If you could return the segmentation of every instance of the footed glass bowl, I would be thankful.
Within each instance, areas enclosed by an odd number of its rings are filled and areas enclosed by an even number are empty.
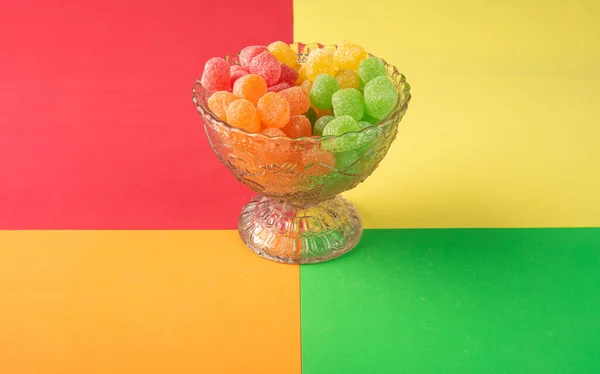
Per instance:
[[[238,180],[259,194],[244,207],[239,219],[238,229],[241,239],[253,251],[261,256],[274,261],[292,264],[303,264],[323,262],[340,256],[356,246],[362,234],[361,218],[354,206],[338,194],[355,187],[371,175],[386,154],[397,133],[397,126],[405,113],[410,99],[410,88],[403,75],[384,61],[388,75],[398,93],[397,103],[390,114],[373,126],[358,132],[335,137],[305,138],[294,139],[283,137],[271,138],[259,133],[251,133],[231,126],[217,117],[208,107],[207,101],[211,93],[205,90],[198,79],[193,89],[193,100],[204,121],[205,130],[212,149]],[[336,46],[329,45],[297,43],[290,45],[297,53],[299,63],[303,63],[312,49],[325,48],[334,51]],[[231,65],[239,64],[238,53],[225,57]]]

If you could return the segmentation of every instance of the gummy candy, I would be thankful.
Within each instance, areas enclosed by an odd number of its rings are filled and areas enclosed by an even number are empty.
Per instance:
[[[308,94],[300,87],[293,87],[286,89],[279,92],[279,95],[285,98],[289,102],[290,114],[292,116],[303,114],[309,110],[310,106],[310,100]]]
[[[250,100],[243,99],[239,99],[233,102],[227,107],[226,114],[227,121],[230,125],[252,132],[257,132],[260,128],[260,119],[258,116],[257,110]]]
[[[355,151],[348,151],[340,152],[335,154],[335,161],[336,169],[342,172],[347,173],[357,173],[358,171],[354,166],[358,160],[360,158]]]
[[[308,93],[309,93],[312,86],[312,81],[308,80],[305,80],[300,86],[301,87]]]
[[[240,99],[228,91],[218,91],[212,94],[208,100],[208,105],[211,111],[215,113],[222,121],[227,121],[226,111],[229,105],[234,101]]]
[[[379,76],[386,76],[386,70],[384,64],[379,58],[371,57],[366,59],[361,62],[358,68],[358,73],[362,81],[366,84],[372,79]]]
[[[329,75],[323,74],[319,74],[314,80],[310,92],[310,100],[313,106],[319,109],[327,109],[332,107],[332,100],[331,100],[333,93],[340,89],[339,82],[333,77]]]
[[[302,64],[298,71],[298,77],[295,83],[295,85],[299,85],[303,83],[304,81],[308,79],[306,75],[306,64]]]
[[[260,75],[266,82],[267,86],[271,86],[277,84],[281,75],[281,65],[273,55],[270,52],[266,51],[255,56],[252,60],[249,67],[249,73]]]
[[[313,127],[313,134],[321,136],[323,130],[328,123],[332,121],[335,117],[331,116],[323,116],[316,120],[316,121]]]
[[[376,125],[379,121],[379,119],[373,117],[367,114],[365,114],[362,119],[362,121],[367,122],[374,125],[375,123]],[[364,98],[364,95],[363,96]]]
[[[356,132],[360,130],[359,126],[353,117],[346,115],[337,117],[329,122],[323,129],[322,134],[324,136],[339,136],[351,132]]]
[[[357,73],[353,71],[349,70],[341,70],[337,73],[336,78],[340,85],[340,89],[351,88],[358,89],[359,87],[360,79]]]
[[[364,89],[365,112],[371,116],[378,119],[382,119],[392,111],[397,101],[397,93],[387,76],[380,76],[369,81],[366,85]]]
[[[335,67],[333,63],[333,54],[331,51],[324,49],[317,49],[312,51],[307,58],[306,67],[306,77],[314,82],[315,78],[319,75],[324,74],[331,76],[335,76]]]
[[[239,97],[245,98],[254,104],[256,104],[261,97],[267,92],[267,87],[266,83],[263,78],[258,75],[253,74],[249,74],[240,78],[234,83],[233,90],[233,94]]]
[[[230,68],[228,62],[221,58],[216,57],[208,60],[205,65],[201,80],[201,84],[206,90],[213,91],[230,90]]]
[[[281,128],[287,125],[290,119],[290,106],[286,98],[277,93],[271,92],[266,94],[258,101],[257,108],[262,124],[268,127],[272,127]]]
[[[311,124],[307,117],[303,115],[296,116],[291,116],[288,123],[281,130],[289,137],[293,138],[308,137],[312,135],[311,128]]]
[[[334,116],[332,108],[328,108],[326,109],[318,109],[318,111],[319,117],[326,116]]]
[[[288,44],[281,41],[277,41],[272,43],[267,46],[269,52],[275,56],[277,60],[289,67],[295,66],[297,61],[296,54],[291,48]]]
[[[341,116],[348,115],[354,118],[354,120],[359,121],[364,116],[364,103],[363,94],[359,91],[353,88],[349,88],[345,89],[341,89],[334,93],[332,97],[333,111],[336,117]]]
[[[366,121],[358,121],[357,123],[359,127],[360,130],[370,127],[374,125]]]
[[[233,86],[236,80],[243,76],[250,74],[239,65],[232,65],[230,68],[230,87],[234,87]]]
[[[290,87],[289,83],[283,82],[270,87],[268,87],[267,91],[270,92],[279,92],[286,89]]]
[[[254,57],[263,52],[268,51],[267,47],[260,45],[256,46],[249,46],[245,48],[241,51],[239,56],[240,64],[244,69],[248,70],[251,63]]]
[[[312,125],[314,126],[319,117],[316,111],[311,107],[310,106],[306,113],[304,113],[304,114],[309,120],[311,124]]]
[[[281,68],[281,74],[278,83],[282,83],[283,82],[288,83],[289,86],[293,86],[298,78],[298,74],[299,75],[297,71],[284,64],[280,64]]]
[[[333,55],[333,60],[334,64],[337,68],[356,71],[362,61],[369,57],[364,49],[358,45],[355,44],[348,41],[343,41],[337,48]]]
[[[271,137],[284,137],[286,136],[285,133],[278,128],[271,127],[267,127],[261,132],[264,134]]]

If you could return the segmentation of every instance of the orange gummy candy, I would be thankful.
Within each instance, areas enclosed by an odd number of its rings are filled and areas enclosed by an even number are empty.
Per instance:
[[[256,105],[261,97],[267,93],[267,85],[265,81],[261,76],[254,74],[250,74],[242,77],[236,80],[234,84],[233,91],[234,95],[248,100],[255,105]]]
[[[290,87],[292,88],[285,89],[279,92],[279,95],[283,97],[287,100],[289,104],[290,114],[292,116],[303,114],[307,112],[310,107],[310,99],[308,93],[301,87]]]
[[[283,128],[287,124],[290,118],[290,106],[286,98],[275,92],[268,92],[258,100],[257,108],[262,124],[267,127]]]
[[[333,170],[335,166],[335,160],[334,156],[331,152],[324,150],[319,147],[315,147],[306,151],[302,154],[302,162],[303,172],[305,175],[318,176],[327,174]]]
[[[210,110],[216,114],[221,120],[225,121],[227,120],[226,111],[229,105],[234,101],[240,99],[228,91],[218,91],[211,95],[208,101],[208,105]]]
[[[250,132],[258,132],[260,129],[260,119],[258,115],[257,110],[253,104],[249,100],[243,99],[238,99],[229,105],[226,111],[227,122],[231,125],[238,128],[244,129]]]
[[[267,127],[261,132],[264,134],[270,137],[284,137],[286,136],[284,132],[280,129],[279,128]]]
[[[295,116],[291,116],[288,123],[281,129],[287,136],[292,138],[309,137],[312,135],[312,127],[310,122],[306,116],[302,115]]]

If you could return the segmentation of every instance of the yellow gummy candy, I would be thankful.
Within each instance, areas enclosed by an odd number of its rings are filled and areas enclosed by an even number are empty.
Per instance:
[[[299,75],[295,83],[295,85],[301,85],[306,79],[307,81],[306,70],[306,64],[302,64],[298,70],[297,70]]]
[[[317,49],[312,51],[307,58],[306,67],[306,77],[312,81],[320,74],[326,74],[331,76],[335,76],[336,70],[333,61],[333,53],[328,50],[322,49]]]
[[[351,42],[347,41],[343,41],[337,48],[333,56],[334,65],[339,69],[356,71],[361,63],[364,59],[368,58],[367,52],[360,46]]]
[[[340,85],[340,89],[351,88],[358,89],[359,85],[360,79],[357,73],[351,70],[341,70],[337,73],[336,78]]]
[[[295,52],[291,48],[288,44],[281,41],[277,41],[268,45],[267,47],[270,53],[274,55],[278,61],[290,67],[294,67],[297,62],[297,57]]]

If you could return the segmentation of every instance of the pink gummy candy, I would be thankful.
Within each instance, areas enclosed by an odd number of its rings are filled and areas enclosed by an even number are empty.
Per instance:
[[[288,83],[290,87],[294,85],[294,84],[298,78],[299,75],[297,71],[282,63],[281,64],[281,74],[278,83],[284,83],[282,82]]]
[[[258,45],[260,46],[249,46],[245,48],[241,51],[239,56],[240,64],[244,69],[248,70],[251,62],[252,62],[253,58],[263,52],[268,51],[267,46]]]
[[[201,83],[204,88],[210,91],[215,91],[230,90],[230,68],[228,62],[221,58],[216,57],[208,60],[205,65],[201,80]]]
[[[277,84],[281,75],[281,63],[268,51],[261,53],[253,58],[249,68],[249,72],[253,74],[257,74],[263,78],[267,84],[267,86],[271,86]]]
[[[267,91],[270,92],[279,92],[290,87],[290,85],[286,82],[282,82],[270,87],[268,87]]]
[[[239,65],[232,65],[230,68],[230,83],[232,88],[234,84],[237,79],[241,78],[241,77],[249,74],[244,68]]]

